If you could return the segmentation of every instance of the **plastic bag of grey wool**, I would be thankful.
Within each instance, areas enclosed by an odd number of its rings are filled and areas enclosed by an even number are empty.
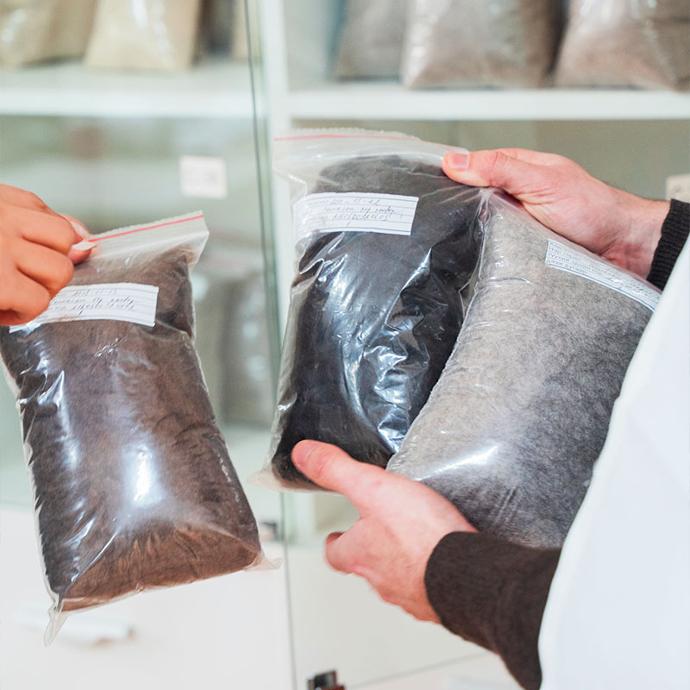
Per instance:
[[[264,475],[289,488],[316,488],[291,462],[292,447],[305,438],[337,444],[358,460],[384,467],[397,449],[440,374],[456,340],[464,315],[460,291],[466,286],[476,266],[480,244],[477,219],[480,191],[451,181],[441,170],[442,157],[449,147],[394,133],[347,130],[299,131],[274,143],[276,170],[291,181],[297,266],[293,282],[279,378],[278,405],[274,419],[270,459]]]
[[[476,286],[457,343],[435,388],[387,469],[424,482],[452,501],[477,529],[520,544],[538,547],[560,547],[588,488],[593,467],[605,441],[612,409],[630,361],[660,294],[653,286],[552,233],[506,197],[486,190],[482,216],[484,239]]]
[[[346,79],[367,78],[393,78],[399,75],[406,16],[406,3],[399,0],[347,0],[344,10],[344,18],[338,46],[335,71],[337,77]]]
[[[599,86],[686,90],[690,89],[690,0],[571,0],[568,27],[562,47],[557,73],[557,84],[564,86]]]
[[[553,0],[422,0],[410,0],[402,62],[402,77],[405,85],[411,87],[536,87],[543,83],[553,64],[561,27],[560,3]]]

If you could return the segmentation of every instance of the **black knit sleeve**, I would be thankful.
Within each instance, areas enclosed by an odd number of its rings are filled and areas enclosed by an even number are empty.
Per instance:
[[[437,545],[427,565],[425,579],[429,601],[445,627],[454,633],[499,654],[510,672],[523,687],[529,690],[538,690],[541,683],[541,671],[538,653],[539,630],[550,586],[561,551],[534,549],[502,541],[484,534],[458,532],[447,535]]]
[[[669,212],[663,225],[661,237],[653,258],[651,270],[647,280],[660,289],[664,288],[669,277],[690,233],[690,204],[676,200],[672,200]]]

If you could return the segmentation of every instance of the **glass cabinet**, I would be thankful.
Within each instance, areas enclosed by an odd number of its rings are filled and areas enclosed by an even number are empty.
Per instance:
[[[94,233],[203,209],[212,236],[193,275],[198,349],[218,422],[223,430],[234,462],[258,520],[267,556],[277,563],[283,560],[281,496],[252,485],[248,478],[260,468],[267,451],[273,404],[278,328],[275,317],[274,279],[269,273],[262,212],[256,125],[244,2],[185,2],[171,5],[203,7],[200,13],[191,12],[197,54],[184,66],[153,65],[156,55],[111,52],[109,66],[93,65],[88,53],[20,65],[3,63],[8,53],[0,50],[0,183],[31,190],[53,208],[78,218]],[[292,687],[284,568],[235,575],[136,596],[69,618],[57,640],[46,649],[42,641],[50,602],[43,584],[33,521],[31,490],[23,458],[18,418],[13,397],[4,380],[0,386],[0,688],[22,690],[88,688]],[[117,13],[101,20],[134,24],[141,40],[166,42],[174,54],[178,18],[157,13],[165,2],[118,2]],[[0,3],[0,43],[7,49],[14,26],[29,25],[24,40],[42,40],[35,27],[41,12],[64,12],[71,2]],[[51,17],[57,24],[68,21],[68,13]]]

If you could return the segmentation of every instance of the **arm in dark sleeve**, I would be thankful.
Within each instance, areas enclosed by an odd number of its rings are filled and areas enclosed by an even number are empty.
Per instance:
[[[535,549],[503,541],[484,534],[456,532],[448,535],[439,542],[431,556],[426,569],[425,580],[429,601],[444,626],[454,633],[499,654],[510,672],[523,687],[529,690],[537,690],[541,683],[541,671],[538,654],[538,641],[541,622],[550,586],[560,555],[560,550]]]
[[[653,258],[652,266],[647,280],[657,287],[663,290],[690,233],[690,204],[676,200],[672,200],[669,212],[662,227],[661,237]]]

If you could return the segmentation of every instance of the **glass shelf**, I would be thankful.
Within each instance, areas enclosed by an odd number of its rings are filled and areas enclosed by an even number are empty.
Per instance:
[[[27,67],[17,71],[0,71],[0,114],[43,115],[69,117],[140,117],[173,119],[182,118],[237,118],[252,119],[253,111],[250,78],[246,63],[217,59],[208,59],[184,72],[168,74],[146,73],[127,73],[90,69],[80,63],[72,62]]]

